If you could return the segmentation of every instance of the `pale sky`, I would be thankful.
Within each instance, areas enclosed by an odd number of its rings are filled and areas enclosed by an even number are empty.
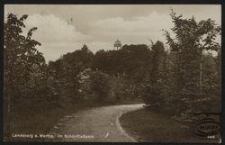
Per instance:
[[[221,25],[221,5],[158,5],[152,4],[146,5],[14,5],[5,5],[5,16],[9,13],[13,13],[20,17],[24,14],[28,14],[28,19],[24,22],[27,27],[24,31],[24,33],[33,27],[38,27],[38,30],[34,33],[33,38],[43,44],[38,48],[44,55],[47,62],[50,60],[55,60],[64,54],[80,49],[85,43],[91,51],[95,52],[101,49],[109,50],[110,49],[114,49],[113,44],[117,38],[124,44],[144,44],[151,45],[149,39],[155,41],[159,40],[165,42],[167,41],[163,35],[162,29],[170,30],[173,26],[173,24],[169,14],[171,8],[178,14],[182,14],[186,18],[195,17],[197,21],[210,18],[214,20],[219,25]],[[217,37],[217,41],[220,42],[221,37]]]

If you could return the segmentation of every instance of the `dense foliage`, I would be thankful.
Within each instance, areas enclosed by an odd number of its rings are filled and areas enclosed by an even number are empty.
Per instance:
[[[175,53],[176,61],[176,66],[175,70],[178,74],[172,78],[176,79],[177,85],[176,100],[178,101],[177,106],[180,111],[185,111],[190,114],[197,111],[204,111],[209,112],[218,111],[220,105],[219,101],[220,97],[220,80],[219,82],[220,71],[218,70],[219,66],[216,64],[217,58],[211,55],[207,55],[206,51],[217,51],[220,49],[220,45],[215,40],[221,30],[221,27],[216,25],[214,20],[209,19],[198,22],[197,23],[194,17],[187,19],[183,18],[182,15],[177,16],[175,12],[172,10],[171,17],[175,26],[171,29],[174,33],[176,38],[171,38],[170,34],[166,30],[167,43],[171,46],[171,51]],[[216,102],[217,105],[212,104]],[[219,57],[220,54],[216,56]]]
[[[38,28],[33,28],[28,31],[27,36],[22,36],[22,30],[25,26],[23,22],[27,18],[27,14],[18,19],[15,15],[9,14],[6,21],[4,25],[4,93],[5,117],[5,122],[10,123],[10,115],[16,110],[20,108],[20,106],[29,106],[29,104],[33,104],[37,102],[41,98],[45,95],[41,92],[45,89],[45,82],[44,84],[45,76],[45,69],[46,67],[45,60],[41,52],[38,51],[35,47],[42,44],[32,39],[32,33]],[[4,126],[8,134],[10,129],[8,123],[7,126]]]

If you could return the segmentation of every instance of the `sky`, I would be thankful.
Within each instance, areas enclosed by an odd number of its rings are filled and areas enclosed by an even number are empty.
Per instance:
[[[195,17],[196,21],[205,20],[209,18],[215,20],[216,24],[221,25],[221,5],[158,5],[154,4],[136,5],[132,4],[122,5],[39,5],[20,5],[10,4],[4,6],[5,14],[5,20],[8,13],[12,13],[20,17],[24,14],[28,14],[28,18],[24,22],[26,26],[23,32],[25,36],[29,29],[36,26],[38,29],[33,35],[33,39],[39,41],[42,45],[37,47],[38,50],[42,52],[47,62],[50,60],[54,61],[64,54],[80,49],[85,43],[91,51],[95,53],[97,51],[101,49],[109,50],[114,49],[113,44],[118,39],[121,41],[122,45],[127,44],[145,44],[149,45],[151,44],[150,40],[156,41],[159,40],[165,43],[166,41],[162,29],[165,29],[173,33],[169,30],[174,26],[170,17],[171,8],[178,14],[182,14],[184,18],[188,18]],[[216,41],[220,42],[222,38],[218,37]]]

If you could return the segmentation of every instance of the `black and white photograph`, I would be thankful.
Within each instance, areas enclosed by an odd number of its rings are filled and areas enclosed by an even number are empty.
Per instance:
[[[221,97],[221,18],[221,4],[76,4],[4,4],[4,37],[3,60],[4,64],[3,109],[3,136],[5,142],[135,142],[215,143],[221,143]]]

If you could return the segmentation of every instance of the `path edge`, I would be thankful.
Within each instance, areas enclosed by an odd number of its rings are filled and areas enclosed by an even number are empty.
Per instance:
[[[129,112],[124,112],[126,113],[120,113],[119,117],[118,115],[116,119],[116,125],[118,129],[119,127],[119,129],[130,141],[134,142],[138,142],[138,141],[129,135],[123,128],[120,123],[119,118],[123,115]],[[133,111],[128,111],[131,112]]]

